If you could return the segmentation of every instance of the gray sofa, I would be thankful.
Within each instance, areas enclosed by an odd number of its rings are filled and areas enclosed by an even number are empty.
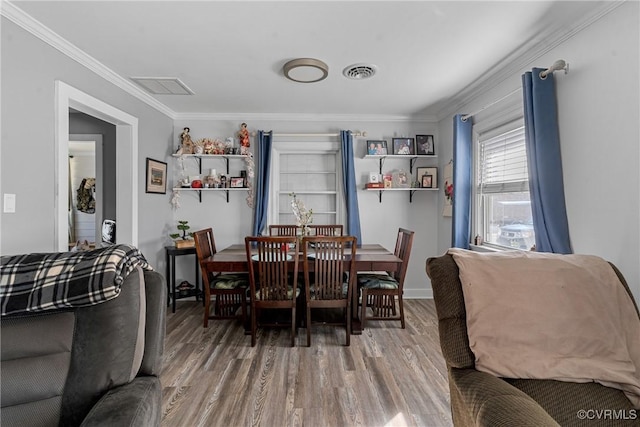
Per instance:
[[[14,426],[98,426],[147,426],[160,425],[161,413],[161,387],[159,376],[161,368],[165,331],[166,279],[155,271],[144,271],[138,267],[125,277],[120,296],[97,305],[72,309],[46,311],[39,314],[3,316],[1,322],[1,400],[0,423],[3,427]]]

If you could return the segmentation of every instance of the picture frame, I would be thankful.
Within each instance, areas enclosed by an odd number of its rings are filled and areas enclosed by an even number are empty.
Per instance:
[[[244,186],[244,178],[242,177],[231,177],[230,180],[230,188],[243,188]]]
[[[422,175],[421,183],[421,187],[424,188],[432,188],[433,180],[432,182],[433,175]]]
[[[415,147],[414,138],[392,138],[393,152],[394,155],[415,155]]]
[[[393,172],[392,176],[393,184],[393,188],[409,188],[411,185],[411,180],[409,179],[409,175],[406,171],[402,170],[398,170],[400,171]]]
[[[366,140],[367,148],[367,155],[387,155],[388,153],[387,144],[387,140]]]
[[[416,155],[426,155],[431,156],[435,155],[434,135],[416,135]]]
[[[384,188],[392,188],[393,186],[393,177],[391,173],[386,173],[388,174],[384,174],[383,177]]]
[[[417,167],[416,170],[417,174],[416,176],[422,185],[422,180],[421,180],[424,175],[432,175],[431,182],[431,187],[427,188],[438,188],[438,167]]]
[[[380,181],[380,174],[379,174],[375,172],[370,172],[369,175],[369,181],[367,182],[374,183],[379,183]]]
[[[149,158],[146,158],[146,180],[145,193],[166,194],[167,182],[167,163],[157,160]]]

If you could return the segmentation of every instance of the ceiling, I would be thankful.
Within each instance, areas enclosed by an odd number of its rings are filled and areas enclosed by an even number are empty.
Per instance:
[[[270,114],[411,117],[438,117],[459,102],[476,94],[490,71],[493,78],[524,71],[521,67],[546,52],[553,38],[560,39],[593,17],[605,2],[551,1],[267,1],[11,1],[14,5],[130,83],[130,77],[177,77],[193,91],[195,95],[152,95],[173,116],[241,114],[257,116]],[[327,79],[316,83],[296,83],[283,77],[282,67],[287,61],[300,57],[318,58],[330,66]],[[343,68],[356,63],[375,64],[377,68],[376,76],[365,80],[350,80],[342,75]]]

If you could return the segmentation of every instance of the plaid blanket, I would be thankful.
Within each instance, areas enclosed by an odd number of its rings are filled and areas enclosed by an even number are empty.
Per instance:
[[[1,316],[46,310],[94,305],[117,297],[125,277],[138,266],[146,270],[153,270],[138,249],[132,246],[119,244],[90,251],[78,252],[38,253],[0,257],[0,294]]]

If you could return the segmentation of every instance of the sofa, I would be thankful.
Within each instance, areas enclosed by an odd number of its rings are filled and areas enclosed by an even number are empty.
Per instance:
[[[452,255],[448,253],[441,256],[428,258],[426,262],[426,272],[431,281],[438,320],[441,351],[447,364],[452,418],[455,426],[582,426],[640,426],[640,413],[621,390],[605,386],[596,382],[573,382],[545,379],[504,378],[476,369],[476,357],[469,344],[465,300],[458,266]],[[614,265],[610,264],[619,280],[619,284],[634,301],[633,297],[623,276]],[[634,302],[636,316],[639,311]]]
[[[1,323],[1,398],[0,423],[3,427],[14,426],[106,426],[159,426],[161,417],[161,385],[159,380],[164,344],[167,291],[164,277],[145,264],[145,268],[136,265],[124,275],[118,285],[117,296],[106,301],[79,307],[51,308],[41,311],[2,314]],[[3,257],[0,276],[3,293],[3,310],[6,306],[9,257]]]

